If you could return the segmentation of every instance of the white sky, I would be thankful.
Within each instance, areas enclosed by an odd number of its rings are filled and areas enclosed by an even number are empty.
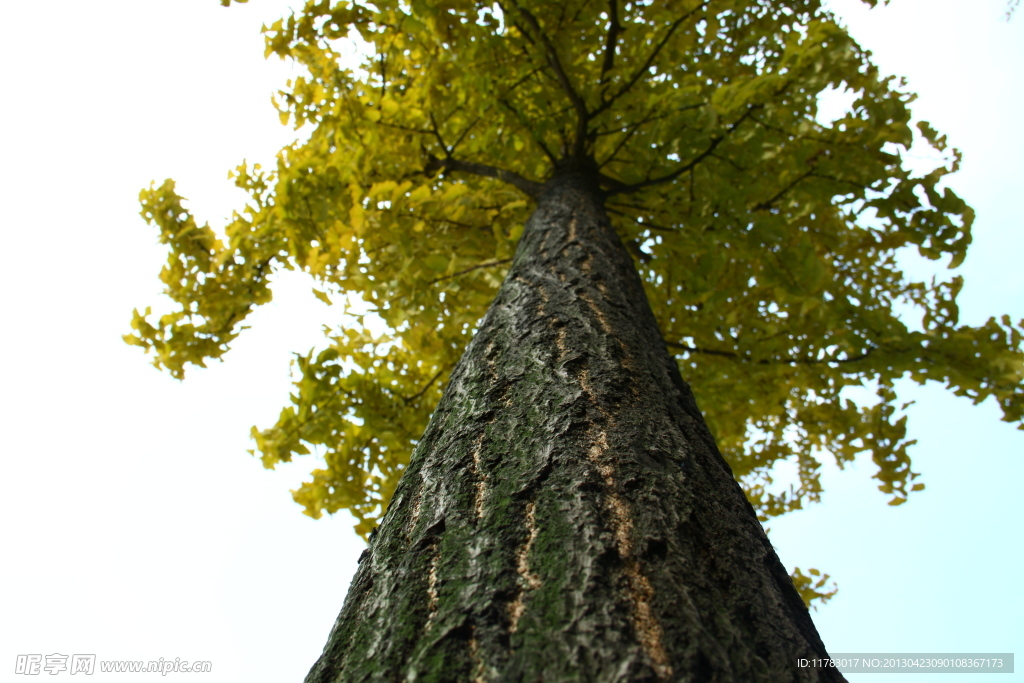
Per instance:
[[[0,124],[4,334],[0,335],[0,428],[4,434],[0,478],[0,673],[12,681],[16,654],[93,653],[100,659],[212,660],[211,681],[300,681],[319,653],[347,590],[362,544],[345,515],[315,522],[301,515],[288,493],[311,468],[309,459],[270,473],[246,453],[250,425],[268,426],[287,400],[289,352],[311,348],[335,311],[315,301],[302,277],[282,279],[272,304],[259,311],[224,363],[191,373],[183,384],[153,369],[139,350],[122,344],[132,308],[159,303],[158,271],[166,254],[138,215],[137,193],[152,180],[173,177],[200,219],[219,223],[242,199],[225,175],[244,158],[268,164],[295,133],[280,126],[268,97],[290,74],[287,64],[263,61],[259,25],[281,16],[288,2],[259,0],[224,10],[215,0],[52,2],[7,3],[0,12],[6,35],[0,46],[3,103]],[[991,402],[975,408],[937,388],[908,387],[915,465],[929,487],[900,508],[888,508],[874,486],[870,461],[825,476],[825,503],[771,523],[773,541],[785,565],[817,566],[837,577],[841,593],[814,618],[831,652],[1024,652],[1020,487],[1024,476],[1024,435],[1002,422]],[[965,152],[963,170],[949,183],[978,210],[974,247],[963,268],[962,319],[975,325],[994,313],[1024,317],[1024,236],[1020,210],[1024,142],[1019,123],[1024,104],[1024,14],[1006,24],[1004,0],[896,0],[888,9],[866,12],[853,0],[833,4],[886,72],[907,76],[920,97],[913,109]]]

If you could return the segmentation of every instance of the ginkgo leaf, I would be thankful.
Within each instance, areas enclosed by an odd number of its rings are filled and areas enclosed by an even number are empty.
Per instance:
[[[449,262],[449,258],[442,254],[431,254],[423,258],[423,263],[429,268],[437,272],[443,272],[448,268]]]
[[[330,306],[332,303],[326,293],[313,287],[312,292],[317,299]]]

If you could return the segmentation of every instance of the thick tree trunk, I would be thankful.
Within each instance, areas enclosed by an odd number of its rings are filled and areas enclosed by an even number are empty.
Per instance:
[[[839,673],[797,668],[797,659],[827,656],[808,613],[702,419],[691,392],[665,348],[633,263],[610,225],[595,188],[578,175],[551,181],[526,227],[508,276],[455,371],[354,579],[345,605],[307,682],[362,681],[786,681],[843,680]]]

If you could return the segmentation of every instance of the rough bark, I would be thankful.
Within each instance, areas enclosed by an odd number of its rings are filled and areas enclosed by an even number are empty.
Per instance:
[[[609,223],[596,188],[579,175],[550,182],[526,227],[506,280],[455,371],[361,564],[323,654],[305,680],[310,683],[369,681],[791,681],[844,680],[837,672],[797,668],[797,659],[828,656],[807,611],[703,421],[692,394],[666,350],[633,263]]]

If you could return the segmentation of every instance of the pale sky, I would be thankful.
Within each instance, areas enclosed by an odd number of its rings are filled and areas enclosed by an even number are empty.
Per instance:
[[[0,671],[11,681],[17,654],[96,654],[99,660],[211,660],[210,682],[301,680],[323,647],[363,547],[346,515],[314,521],[302,515],[288,493],[314,465],[308,458],[271,473],[248,455],[250,426],[269,426],[287,400],[289,352],[309,350],[338,313],[313,298],[306,276],[281,277],[274,302],[257,312],[225,363],[190,372],[182,384],[153,369],[139,349],[122,344],[133,308],[160,305],[158,272],[166,255],[138,214],[137,192],[151,181],[172,177],[198,217],[218,226],[243,199],[225,177],[243,159],[271,164],[277,150],[297,135],[280,125],[269,96],[290,74],[288,64],[264,60],[260,25],[283,15],[287,1],[257,0],[225,10],[216,0],[8,2],[0,12],[6,35],[0,44],[3,256],[0,280],[6,323],[0,341],[0,426],[4,437],[0,469]],[[889,508],[871,479],[874,467],[867,459],[844,471],[826,470],[824,503],[770,523],[772,539],[784,565],[820,568],[838,579],[840,594],[813,616],[830,652],[1016,652],[1024,656],[1023,535],[1020,488],[1024,479],[1024,434],[1001,421],[993,403],[975,407],[938,387],[907,386],[914,464],[928,487],[900,508]],[[1005,22],[1005,0],[896,0],[886,9],[863,11],[855,0],[832,4],[885,72],[906,77],[920,97],[912,108],[964,152],[963,169],[949,183],[978,210],[974,244],[963,268],[962,319],[974,325],[1000,313],[1024,318],[1024,221],[1021,217],[1024,90],[1024,14]],[[88,680],[127,680],[131,674],[97,674]]]

